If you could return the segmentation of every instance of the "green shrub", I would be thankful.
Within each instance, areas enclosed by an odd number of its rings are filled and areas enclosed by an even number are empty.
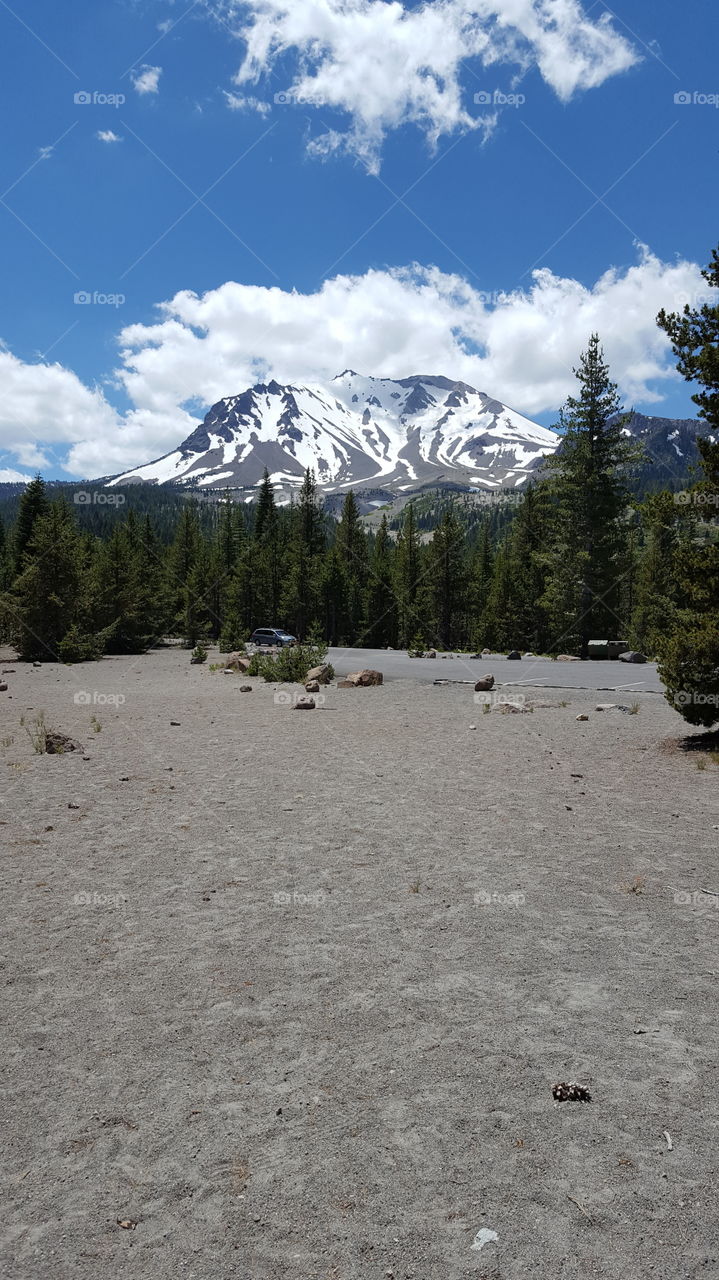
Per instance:
[[[220,653],[232,653],[236,652],[242,654],[246,653],[246,641],[248,637],[247,631],[238,629],[229,623],[221,632],[218,641],[218,646]]]
[[[711,614],[703,615],[686,611],[679,615],[680,627],[662,643],[659,674],[666,687],[665,698],[691,725],[710,727],[719,720],[719,624]]]
[[[102,634],[93,634],[83,633],[74,624],[58,644],[58,656],[62,662],[70,664],[97,660],[101,658],[104,647]]]
[[[304,683],[310,669],[323,664],[327,651],[327,646],[323,643],[306,643],[293,646],[285,646],[275,655],[267,655],[253,654],[247,674],[262,676],[267,682]],[[328,674],[330,679],[334,678],[334,670],[330,664]]]

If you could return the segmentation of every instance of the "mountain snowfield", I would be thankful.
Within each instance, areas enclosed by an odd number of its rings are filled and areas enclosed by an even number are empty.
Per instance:
[[[428,483],[453,482],[490,490],[521,486],[545,456],[557,450],[560,437],[465,383],[435,376],[414,376],[396,380],[362,376],[348,369],[328,383],[300,385],[259,384],[215,404],[195,431],[171,453],[112,478],[110,485],[139,482],[187,484],[204,488],[251,488],[259,484],[266,466],[274,485],[290,490],[299,484],[307,467],[314,469],[318,484],[328,491],[360,486],[377,486],[403,492]]]

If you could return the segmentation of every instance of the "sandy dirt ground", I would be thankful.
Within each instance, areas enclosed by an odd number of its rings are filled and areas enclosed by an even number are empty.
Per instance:
[[[147,1278],[154,1280],[479,1280],[483,1277],[705,1278],[719,1276],[717,1014],[719,955],[719,768],[710,757],[672,747],[687,729],[659,695],[637,694],[638,712],[596,711],[597,693],[517,691],[540,704],[529,714],[485,713],[470,689],[399,680],[378,689],[328,689],[317,711],[294,711],[294,689],[278,689],[190,664],[187,652],[163,650],[71,668],[0,661],[9,689],[0,695],[0,752],[4,994],[2,1271],[17,1280]],[[83,752],[35,755],[28,732],[41,711],[48,725],[80,740]],[[592,1091],[589,1103],[556,1103],[551,1085],[576,1080]]]

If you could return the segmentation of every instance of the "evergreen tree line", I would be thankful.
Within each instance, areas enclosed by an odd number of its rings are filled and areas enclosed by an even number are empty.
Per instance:
[[[22,659],[76,661],[109,653],[140,653],[164,636],[180,636],[190,648],[202,640],[216,642],[224,652],[237,648],[256,626],[282,626],[303,640],[311,634],[331,644],[370,647],[518,650],[586,655],[590,638],[622,638],[653,656],[658,652],[685,689],[687,635],[694,637],[691,661],[719,684],[719,542],[719,444],[699,440],[703,475],[684,501],[665,491],[636,504],[631,495],[632,472],[642,462],[638,446],[623,432],[624,416],[596,334],[577,367],[578,390],[561,412],[562,447],[513,505],[510,520],[473,508],[470,528],[459,503],[446,500],[431,536],[421,531],[414,501],[407,504],[395,533],[384,516],[376,532],[365,530],[353,492],[347,494],[338,522],[325,516],[312,473],[308,471],[295,503],[278,508],[267,473],[251,508],[226,500],[208,508],[187,500],[179,509],[171,542],[163,544],[150,516],[129,511],[101,536],[78,528],[72,506],[51,498],[40,476],[25,488],[14,526],[0,530],[0,628]],[[691,318],[659,316],[672,340],[683,372],[708,384],[717,371],[690,353],[707,340],[707,321],[692,329]],[[719,430],[718,392],[696,398],[709,425]],[[719,308],[709,308],[718,327]]]

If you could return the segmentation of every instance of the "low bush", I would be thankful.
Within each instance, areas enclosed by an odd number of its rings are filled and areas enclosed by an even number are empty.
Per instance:
[[[262,676],[266,682],[304,683],[308,673],[312,668],[323,664],[327,651],[326,644],[308,643],[284,647],[275,655],[262,655],[256,652],[252,657],[247,674],[251,676]],[[330,679],[334,678],[334,670],[330,664],[328,674]]]

